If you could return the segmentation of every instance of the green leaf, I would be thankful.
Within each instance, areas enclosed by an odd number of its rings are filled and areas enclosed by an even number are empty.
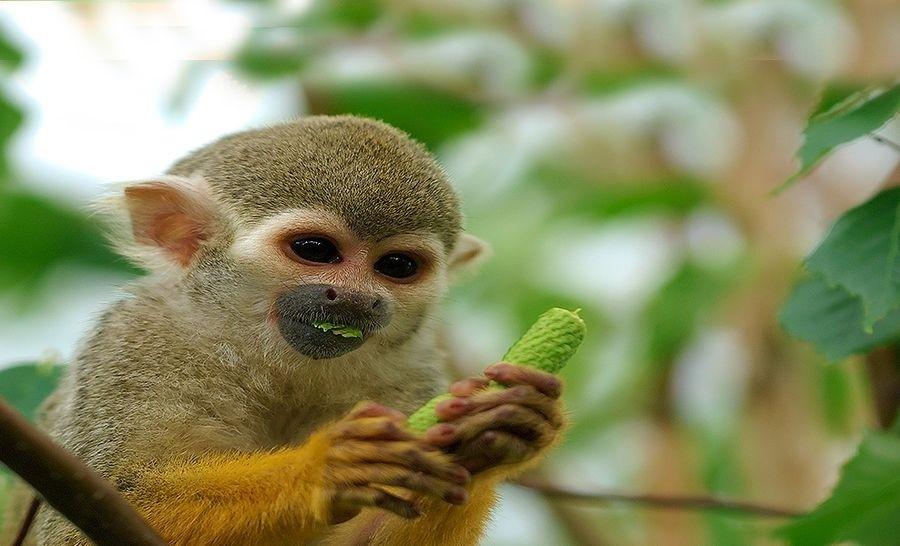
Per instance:
[[[900,338],[900,310],[895,310],[874,324],[870,332],[863,329],[863,311],[859,298],[852,295],[839,285],[831,285],[820,276],[813,276],[798,282],[781,310],[779,318],[782,326],[790,335],[810,342],[833,363],[853,354],[862,353]]]
[[[0,28],[0,69],[5,69],[9,71],[17,69],[21,64],[23,60],[23,55],[21,51],[8,37],[4,29]]]
[[[114,253],[107,245],[100,226],[85,215],[43,197],[12,188],[0,188],[0,252],[0,293],[14,289],[27,291],[36,287],[47,273],[55,266],[63,264],[75,264],[103,268],[126,273],[136,273],[136,269]]]
[[[20,109],[6,97],[1,87],[0,89],[0,181],[7,179],[10,172],[6,151],[12,137],[21,125],[23,121],[24,117]]]
[[[299,75],[315,53],[315,45],[329,42],[320,38],[349,34],[363,30],[371,25],[383,14],[385,9],[380,0],[317,0],[299,16],[272,26],[265,25],[254,28],[234,55],[233,63],[238,70],[253,78],[268,79]]]
[[[845,434],[853,430],[853,425],[856,409],[862,403],[854,396],[853,379],[855,372],[848,366],[815,366],[816,371],[819,375],[819,385],[821,396],[820,406],[825,422],[826,427],[833,433]]]
[[[547,164],[535,169],[530,175],[528,182],[537,186],[556,203],[555,211],[566,218],[579,217],[601,220],[633,215],[662,214],[685,215],[710,202],[709,185],[693,178],[675,177],[658,179],[609,181],[597,179],[576,171],[565,165]]]
[[[869,89],[855,94],[823,113],[813,116],[808,122],[804,132],[804,141],[797,154],[801,164],[800,169],[775,191],[780,191],[811,171],[821,159],[835,148],[877,130],[894,117],[900,108],[900,83],[885,90]]]
[[[252,78],[264,80],[299,74],[310,58],[311,53],[298,44],[271,46],[267,46],[253,41],[249,41],[236,52],[233,62],[237,69]]]
[[[852,82],[830,82],[825,87],[820,94],[818,102],[810,113],[808,117],[813,118],[826,113],[860,93],[865,91],[867,86],[863,84]]]
[[[36,418],[38,408],[43,401],[55,388],[63,371],[64,367],[47,363],[24,364],[0,370],[0,397],[32,421]]]
[[[616,70],[593,71],[583,76],[580,86],[588,95],[604,95],[633,89],[653,84],[682,81],[685,77],[676,70],[662,64],[650,64],[638,63],[638,64]]]
[[[807,270],[824,278],[831,284],[839,284],[850,293],[860,297],[864,310],[863,325],[868,332],[875,323],[900,305],[900,187],[883,191],[865,203],[847,212],[836,221],[825,238],[805,262]]]
[[[863,546],[895,546],[900,536],[900,437],[890,433],[872,431],[867,434],[860,445],[857,452],[843,468],[839,480],[830,497],[810,513],[777,530],[777,534],[794,546],[816,546],[852,541]]]
[[[309,89],[315,114],[355,114],[380,119],[405,131],[433,150],[449,138],[472,130],[481,124],[485,114],[477,104],[456,95],[425,86],[398,82],[360,82]]]
[[[385,7],[380,0],[317,0],[293,23],[298,29],[320,29],[324,27],[336,27],[350,29],[363,29],[374,23],[381,14],[385,12]]]

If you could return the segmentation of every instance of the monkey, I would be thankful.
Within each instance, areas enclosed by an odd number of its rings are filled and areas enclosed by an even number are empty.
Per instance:
[[[538,463],[560,438],[566,425],[559,379],[546,373],[501,362],[449,386],[452,397],[436,407],[441,421],[420,436],[406,428],[406,415],[446,388],[443,373],[446,352],[440,341],[440,304],[452,280],[486,256],[488,245],[464,231],[460,200],[436,158],[406,133],[382,122],[354,116],[305,116],[293,121],[228,135],[176,161],[164,175],[126,184],[105,205],[122,213],[122,230],[113,236],[116,248],[148,273],[125,287],[122,298],[110,305],[84,340],[60,385],[46,402],[41,424],[55,440],[108,479],[167,542],[176,545],[309,544],[476,545],[496,501],[496,485]],[[28,543],[42,545],[89,545],[88,539],[46,505],[39,511]],[[324,322],[353,327],[360,335],[338,335],[320,326]],[[492,380],[508,386],[501,390],[486,388]]]

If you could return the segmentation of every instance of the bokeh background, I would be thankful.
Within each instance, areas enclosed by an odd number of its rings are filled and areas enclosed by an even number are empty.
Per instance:
[[[793,172],[803,124],[824,89],[853,88],[900,75],[900,4],[892,0],[418,0],[276,1],[175,0],[138,2],[1,2],[0,12],[0,368],[26,361],[66,361],[97,313],[136,272],[104,247],[101,223],[85,207],[111,183],[154,176],[183,154],[226,133],[307,114],[358,113],[401,126],[438,155],[464,198],[469,230],[493,244],[494,257],[455,289],[446,310],[447,332],[455,350],[451,373],[474,373],[495,359],[542,310],[553,305],[581,308],[591,330],[586,343],[565,373],[574,425],[565,444],[532,477],[577,491],[713,495],[802,511],[824,499],[865,427],[878,424],[879,399],[871,380],[876,364],[859,357],[837,366],[782,332],[776,316],[805,256],[837,215],[898,179],[896,151],[868,137],[842,147],[805,179],[777,196],[769,193]],[[631,503],[563,501],[510,484],[485,543],[493,545],[736,545],[773,543],[767,534],[779,521],[732,513],[654,509]],[[900,141],[896,119],[880,133]]]

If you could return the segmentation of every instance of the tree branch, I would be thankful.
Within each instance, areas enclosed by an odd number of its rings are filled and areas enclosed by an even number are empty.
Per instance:
[[[540,481],[525,479],[521,479],[513,482],[517,485],[534,490],[549,498],[569,501],[602,503],[619,502],[638,504],[653,508],[679,510],[703,510],[732,512],[738,514],[780,518],[790,518],[802,515],[802,512],[758,505],[750,503],[726,500],[707,496],[671,496],[640,494],[627,494],[611,492],[582,492],[570,490]]]
[[[874,133],[870,133],[870,137],[875,141],[879,143],[887,146],[891,148],[896,152],[900,153],[900,144],[897,143],[889,139]]]
[[[99,546],[119,546],[123,544],[139,546],[165,546],[165,542],[159,537],[109,483],[36,428],[0,398],[0,461],[32,486],[46,502],[80,529]]]

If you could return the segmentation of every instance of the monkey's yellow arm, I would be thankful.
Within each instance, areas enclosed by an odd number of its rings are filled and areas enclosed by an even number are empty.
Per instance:
[[[329,510],[321,481],[329,444],[327,436],[318,432],[300,447],[265,453],[216,455],[181,464],[171,464],[141,473],[136,483],[126,494],[151,525],[170,543],[176,545],[302,544],[313,539],[328,526]]]

